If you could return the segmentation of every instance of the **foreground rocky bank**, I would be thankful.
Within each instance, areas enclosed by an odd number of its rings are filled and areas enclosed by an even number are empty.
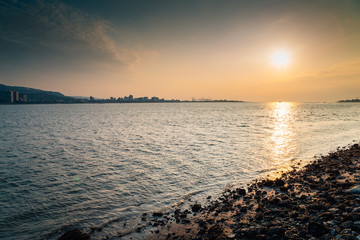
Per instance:
[[[358,143],[322,157],[301,169],[288,172],[275,179],[256,180],[245,189],[238,188],[225,191],[219,199],[211,201],[206,207],[196,203],[192,204],[189,209],[177,209],[172,212],[159,212],[143,215],[142,223],[135,227],[131,233],[120,233],[116,238],[175,239],[355,239],[360,240],[360,147]]]

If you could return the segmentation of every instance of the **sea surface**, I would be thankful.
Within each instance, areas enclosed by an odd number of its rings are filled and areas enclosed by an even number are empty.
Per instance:
[[[92,226],[103,227],[103,231],[96,233],[93,239],[102,239],[107,236],[115,239],[119,232],[126,231],[136,226],[142,214],[172,208],[190,200],[203,203],[208,195],[216,196],[228,187],[244,185],[255,178],[275,175],[294,166],[302,166],[312,160],[315,155],[325,154],[336,149],[360,141],[360,103],[291,103],[281,102],[276,103],[148,103],[124,104],[0,105],[0,239],[56,239],[67,230],[78,228],[88,232]]]

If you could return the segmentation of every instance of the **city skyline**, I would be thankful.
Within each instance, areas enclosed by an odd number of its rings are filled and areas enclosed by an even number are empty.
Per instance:
[[[360,86],[360,15],[360,3],[355,1],[275,1],[139,1],[102,1],[39,0],[35,1],[0,1],[0,44],[0,74],[3,84],[58,91],[68,96],[91,96],[102,98],[132,94],[138,96],[161,96],[167,99],[188,100],[205,96],[214,99],[228,99],[259,102],[280,101],[317,102],[359,98]]]

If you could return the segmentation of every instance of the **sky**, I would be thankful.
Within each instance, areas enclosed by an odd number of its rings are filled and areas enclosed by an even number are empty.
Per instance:
[[[69,96],[92,96],[101,98],[120,97],[131,94],[136,97],[157,96],[162,98],[188,100],[192,98],[203,98],[268,102],[269,101],[328,102],[344,99],[360,98],[360,0],[302,0],[298,1],[264,0],[253,1],[231,0],[216,1],[212,0],[173,0],[104,0],[100,1],[84,0],[0,0],[0,84],[29,87],[60,92]],[[277,59],[280,51],[284,59]]]

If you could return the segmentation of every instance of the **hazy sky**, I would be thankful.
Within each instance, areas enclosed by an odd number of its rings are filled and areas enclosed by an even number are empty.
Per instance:
[[[58,91],[71,96],[117,97],[132,94],[136,97],[147,96],[182,99],[209,97],[216,99],[231,99],[251,101],[335,101],[341,99],[360,98],[360,0],[326,1],[307,0],[295,1],[243,1],[239,0],[203,1],[106,0],[96,1],[85,0],[41,1],[0,0],[0,83]],[[277,50],[286,53],[289,63],[278,67],[273,59]]]

